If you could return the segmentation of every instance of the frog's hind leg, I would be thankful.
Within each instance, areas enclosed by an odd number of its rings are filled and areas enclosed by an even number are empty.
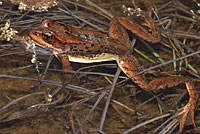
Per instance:
[[[198,92],[195,88],[191,80],[185,77],[173,76],[164,77],[153,79],[148,85],[146,82],[143,78],[142,76],[136,76],[130,79],[134,82],[140,86],[140,87],[146,91],[161,90],[177,86],[181,84],[185,84],[190,98],[189,97],[189,101],[186,105],[186,106],[181,109],[180,108],[181,112],[175,117],[179,117],[181,121],[180,122],[179,131],[182,132],[187,118],[190,117],[191,120],[193,125],[196,126],[194,120],[194,116],[195,108],[197,103],[198,97]],[[121,56],[116,60],[118,64],[118,65],[125,74],[129,77],[131,77],[139,72],[138,67],[139,69],[139,64],[137,60],[131,54],[128,54]]]
[[[120,17],[117,16],[113,18],[110,23],[109,34],[109,36],[116,40],[117,40],[123,45],[125,45],[132,50],[131,47],[132,49],[132,47],[129,36],[125,28],[120,24],[118,20],[119,20]]]
[[[155,90],[159,90],[166,89],[168,88],[177,86],[181,84],[185,84],[189,95],[190,96],[189,101],[186,105],[186,106],[179,110],[181,110],[181,112],[175,117],[181,117],[180,125],[179,127],[179,131],[182,132],[187,119],[190,115],[190,118],[194,127],[196,126],[194,120],[194,115],[195,109],[198,99],[198,92],[195,88],[193,84],[190,79],[186,78],[187,77],[173,76],[167,76],[169,77],[165,77],[157,78],[155,79],[150,82],[145,90],[148,91]]]
[[[143,89],[146,89],[147,88],[147,84],[143,76],[144,75],[139,75],[134,77],[131,76],[133,76],[138,73],[139,73],[139,70],[140,66],[138,61],[133,55],[129,54],[124,54],[126,55],[120,56],[119,55],[118,59],[116,59],[117,63],[118,63],[118,65],[123,72],[129,77],[133,77],[132,78],[131,78],[134,83],[139,84],[137,85]]]
[[[122,32],[120,32],[121,29],[118,30],[115,25],[122,25],[123,27],[139,37],[143,39],[148,41],[149,42],[155,43],[160,42],[161,38],[160,30],[154,22],[154,21],[151,16],[152,14],[152,8],[150,8],[149,11],[148,15],[145,15],[142,11],[142,16],[144,19],[144,24],[142,25],[145,25],[150,28],[149,30],[145,29],[141,24],[138,24],[124,17],[114,17],[110,24],[110,34],[118,38],[121,39],[121,37],[124,37],[124,40],[126,36],[122,36]],[[117,32],[120,33],[117,37]],[[111,28],[115,27],[114,28],[114,29]]]

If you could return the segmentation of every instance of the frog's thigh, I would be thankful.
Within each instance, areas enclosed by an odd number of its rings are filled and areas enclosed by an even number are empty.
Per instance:
[[[147,85],[146,81],[142,78],[144,77],[140,75],[134,77],[131,76],[133,76],[138,73],[139,73],[139,69],[138,69],[140,65],[139,64],[137,60],[133,55],[129,54],[124,54],[126,55],[119,56],[117,60],[116,58],[116,60],[118,64],[118,65],[123,72],[129,77],[133,77],[132,78],[131,78],[134,83],[138,84],[141,88],[146,89]]]

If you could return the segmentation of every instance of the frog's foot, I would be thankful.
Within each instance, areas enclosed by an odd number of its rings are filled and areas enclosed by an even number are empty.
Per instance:
[[[176,118],[181,117],[182,119],[180,121],[179,130],[180,134],[182,132],[185,125],[186,121],[189,117],[190,115],[190,119],[194,127],[196,127],[194,119],[194,114],[196,105],[196,101],[192,100],[194,101],[189,101],[187,105],[184,107],[178,110],[181,112],[173,118]]]
[[[179,131],[181,134],[183,130],[186,123],[186,122],[191,123],[192,121],[193,126],[196,127],[195,123],[194,122],[194,112],[195,104],[190,103],[189,102],[186,106],[180,109],[171,117],[163,123],[157,128],[154,131],[154,133],[160,133],[158,134],[167,133],[171,133],[174,129],[177,128],[178,124],[179,126]],[[162,129],[160,132],[159,130],[162,128]]]
[[[180,117],[181,119],[179,128],[179,132],[182,132],[187,119],[188,119],[190,115],[190,118],[194,127],[196,127],[194,120],[194,114],[196,105],[198,100],[198,96],[199,96],[197,91],[192,83],[190,79],[183,77],[173,76],[169,76],[171,77],[164,77],[155,79],[150,82],[145,90],[147,91],[152,90],[159,90],[168,88],[178,86],[180,84],[185,84],[190,97],[188,102],[187,105],[179,110],[180,111],[175,118]]]

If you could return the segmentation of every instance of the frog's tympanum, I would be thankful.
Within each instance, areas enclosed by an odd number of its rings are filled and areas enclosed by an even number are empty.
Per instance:
[[[125,30],[128,30],[137,36],[152,43],[156,43],[160,41],[161,37],[159,29],[154,22],[151,16],[151,9],[149,14],[144,16],[145,24],[149,26],[151,33],[140,25],[133,22],[123,17],[115,17],[111,20],[110,24],[109,35],[98,32],[91,31],[62,25],[49,19],[44,20],[41,25],[37,27],[32,29],[25,37],[25,43],[30,46],[32,42],[38,46],[46,49],[52,51],[55,56],[62,62],[64,71],[66,72],[72,70],[70,65],[70,61],[74,62],[87,63],[102,62],[107,61],[111,61],[115,60],[122,71],[129,77],[130,77],[139,72],[138,68],[139,64],[136,58],[132,54],[132,48],[128,34]],[[157,78],[148,83],[143,79],[143,76],[137,76],[132,78],[131,78],[133,82],[137,83],[139,87],[146,91],[166,89],[167,88],[176,86],[180,84],[185,84],[190,97],[188,102],[186,106],[182,108],[178,116],[181,118],[179,131],[182,132],[187,118],[189,116],[194,126],[195,126],[194,118],[194,114],[196,105],[198,98],[198,93],[190,79],[183,77],[173,76],[167,77]]]

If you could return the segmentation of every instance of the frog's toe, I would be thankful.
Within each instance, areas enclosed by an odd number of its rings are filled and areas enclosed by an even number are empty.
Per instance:
[[[180,134],[183,130],[185,125],[185,124],[187,120],[187,119],[191,119],[190,120],[192,123],[194,127],[196,127],[195,123],[194,118],[195,105],[191,104],[193,103],[188,103],[186,106],[180,109],[180,113],[174,118],[181,117],[181,119],[179,129]]]

